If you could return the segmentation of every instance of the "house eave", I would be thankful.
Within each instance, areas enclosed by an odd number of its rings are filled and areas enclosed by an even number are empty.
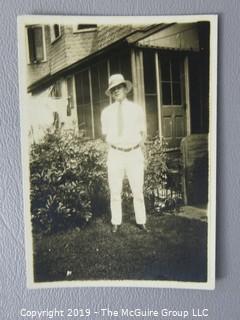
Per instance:
[[[176,23],[169,24],[165,24],[161,23],[162,24],[153,25],[146,30],[135,30],[131,33],[108,46],[104,47],[97,51],[96,51],[89,55],[77,61],[72,64],[65,67],[58,71],[53,74],[49,74],[38,80],[29,85],[27,89],[27,93],[35,93],[42,90],[50,85],[55,81],[61,77],[65,77],[71,74],[76,71],[79,67],[84,67],[84,65],[100,56],[104,53],[106,53],[113,49],[116,49],[121,46],[131,47],[138,46],[138,41],[154,33],[154,32],[162,30]]]
[[[182,48],[166,47],[150,45],[145,45],[139,43],[135,43],[137,44],[132,45],[137,48],[150,49],[161,51],[168,51],[181,52],[192,53],[196,53],[200,51],[194,48]]]
[[[87,56],[80,60],[79,60],[72,64],[65,67],[53,74],[49,74],[43,78],[40,79],[29,85],[27,89],[28,93],[33,93],[37,91],[42,90],[43,88],[48,86],[61,77],[65,77],[76,71],[79,67],[82,67],[88,63],[88,62],[93,60],[104,53],[106,53],[111,50],[115,48],[117,48],[121,45],[127,45],[129,44],[125,41],[122,40],[115,43],[108,47],[106,47]]]

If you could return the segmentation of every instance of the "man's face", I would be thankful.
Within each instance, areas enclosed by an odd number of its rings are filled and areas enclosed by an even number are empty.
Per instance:
[[[121,84],[111,89],[111,94],[112,98],[116,101],[121,102],[126,98],[127,92],[126,86],[123,84]]]

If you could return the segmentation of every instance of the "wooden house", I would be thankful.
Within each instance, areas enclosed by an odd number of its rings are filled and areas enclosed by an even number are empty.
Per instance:
[[[45,108],[44,117],[39,121],[58,124],[66,128],[76,127],[85,131],[88,136],[95,139],[101,136],[100,116],[102,109],[110,103],[110,98],[105,95],[105,91],[108,86],[108,79],[111,74],[122,73],[124,77],[133,82],[133,89],[129,97],[140,104],[144,109],[146,117],[147,133],[149,137],[157,135],[167,143],[168,151],[178,151],[184,137],[195,135],[201,137],[208,134],[209,128],[209,46],[210,24],[207,20],[191,23],[163,23],[148,25],[125,24],[99,25],[94,24],[64,25],[55,24],[51,25],[26,25],[26,57],[29,100],[33,102],[35,110]]]

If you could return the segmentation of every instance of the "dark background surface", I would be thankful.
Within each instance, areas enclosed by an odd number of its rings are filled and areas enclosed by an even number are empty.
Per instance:
[[[240,234],[239,229],[239,189],[240,185],[239,150],[239,123],[240,119],[239,110],[240,93],[239,86],[240,64],[239,60],[240,52],[239,20],[240,6],[238,1],[185,0],[153,1],[124,0],[81,1],[77,0],[69,2],[64,0],[40,1],[32,1],[28,0],[16,1],[1,1],[1,20],[0,43],[1,48],[0,63],[1,96],[0,141],[0,182],[0,205],[1,209],[0,222],[0,263],[1,267],[0,284],[0,319],[22,319],[19,314],[21,308],[26,308],[31,310],[82,308],[88,307],[92,308],[109,306],[113,308],[151,308],[156,309],[167,308],[176,310],[198,308],[209,308],[209,319],[224,319],[235,320],[239,319],[240,258],[239,251]],[[20,138],[20,123],[18,89],[17,32],[17,16],[26,14],[83,15],[169,15],[192,14],[219,14],[218,77],[218,130],[217,203],[217,272],[216,289],[212,291],[148,288],[63,288],[30,290],[26,288],[24,230]],[[101,318],[95,315],[94,319]]]

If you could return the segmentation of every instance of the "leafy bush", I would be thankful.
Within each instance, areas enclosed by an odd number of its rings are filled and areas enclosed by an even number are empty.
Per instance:
[[[156,205],[156,201],[159,201],[160,197],[160,191],[165,189],[167,181],[167,159],[165,150],[165,146],[161,142],[158,136],[155,136],[152,140],[148,140],[144,151],[145,157],[145,171],[144,188],[144,192],[146,205],[148,210],[154,210]]]
[[[35,231],[53,232],[77,225],[82,226],[88,221],[100,206],[99,203],[102,196],[108,197],[107,177],[106,166],[106,146],[101,140],[89,141],[83,138],[75,136],[72,132],[66,132],[53,133],[48,132],[41,143],[32,145],[31,152],[30,170],[31,178],[31,206],[33,227]]]
[[[161,143],[159,137],[156,137],[151,140],[147,141],[145,149],[145,166],[146,170],[145,175],[145,192],[146,194],[151,193],[158,189],[158,188],[166,183],[166,173],[168,169],[167,166],[167,160],[166,153],[164,147]]]
[[[94,216],[109,213],[109,191],[107,177],[106,159],[107,155],[107,145],[101,140],[88,140],[69,131],[60,131],[56,133],[47,133],[41,143],[32,145],[30,161],[31,187],[31,206],[33,230],[48,233],[54,232],[75,226],[83,226]],[[158,137],[147,143],[144,150],[146,163],[144,191],[147,206],[150,211],[154,206],[154,200],[159,189],[166,184],[166,157]],[[125,180],[123,187],[123,199],[129,201],[132,197],[129,185]]]

